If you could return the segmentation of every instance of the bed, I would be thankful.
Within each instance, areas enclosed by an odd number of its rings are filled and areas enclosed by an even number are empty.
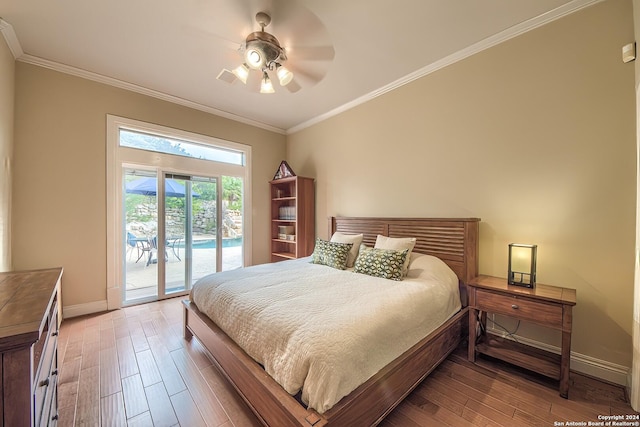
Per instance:
[[[329,236],[338,231],[343,233],[364,234],[363,243],[373,247],[377,235],[393,237],[417,237],[414,253],[433,255],[445,262],[459,279],[459,290],[462,308],[428,335],[399,355],[367,380],[325,411],[317,411],[304,406],[271,377],[266,371],[193,303],[184,301],[184,335],[188,339],[195,335],[211,354],[217,366],[263,423],[272,426],[367,426],[377,424],[457,346],[463,336],[463,331],[468,323],[468,310],[466,306],[466,283],[477,275],[478,219],[424,219],[332,217],[329,221]]]

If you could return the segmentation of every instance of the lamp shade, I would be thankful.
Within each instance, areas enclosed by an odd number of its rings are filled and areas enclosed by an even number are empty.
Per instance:
[[[535,286],[536,278],[537,245],[511,243],[509,246],[508,273],[508,284],[532,288]]]
[[[281,86],[285,86],[291,82],[293,78],[293,73],[283,66],[279,66],[277,70],[277,75]]]
[[[234,69],[232,72],[242,83],[246,84],[249,73],[249,70],[245,64],[242,64]]]
[[[274,93],[275,91],[272,83],[267,73],[265,72],[264,71],[261,84],[260,93]]]

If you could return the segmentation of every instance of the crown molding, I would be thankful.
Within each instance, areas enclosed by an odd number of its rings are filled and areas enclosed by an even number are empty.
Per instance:
[[[511,27],[424,67],[395,81],[325,113],[287,129],[279,128],[211,107],[120,80],[30,55],[24,53],[11,25],[0,18],[0,30],[16,60],[35,65],[142,94],[198,110],[280,134],[292,134],[347,111],[416,80],[482,51],[585,8],[605,0],[574,0],[555,9]]]
[[[198,110],[235,121],[281,134],[286,134],[286,130],[279,128],[227,112],[158,91],[146,88],[141,86],[74,67],[26,54],[17,59],[22,62],[38,66],[104,84],[127,90]]]
[[[214,115],[246,124],[280,134],[285,134],[286,130],[253,120],[211,107],[158,91],[150,89],[124,81],[48,60],[27,54],[24,54],[16,59],[21,62],[27,63],[96,82],[142,94],[148,96],[208,113]]]
[[[138,93],[187,107],[232,120],[280,134],[285,134],[286,130],[227,112],[184,99],[120,80],[45,59],[24,53],[13,28],[8,22],[0,18],[0,32],[4,37],[15,59],[18,61],[42,67],[123,89]]]
[[[15,60],[24,55],[24,53],[20,44],[13,28],[11,24],[1,18],[0,19],[0,32],[3,36]]]
[[[574,0],[555,9],[516,25],[467,47],[403,77],[393,82],[334,109],[288,129],[286,134],[292,134],[356,107],[407,84],[482,51],[568,15],[605,0]]]

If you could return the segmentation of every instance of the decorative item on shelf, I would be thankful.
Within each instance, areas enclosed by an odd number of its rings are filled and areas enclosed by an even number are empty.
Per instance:
[[[278,219],[283,220],[295,220],[295,207],[293,206],[283,206],[279,207],[279,211]]]
[[[278,239],[283,240],[291,241],[295,241],[295,227],[291,225],[288,225],[284,226],[278,226]]]
[[[286,161],[283,160],[280,164],[273,179],[275,180],[290,177],[296,176],[292,169],[291,168]]]
[[[508,284],[532,288],[535,286],[536,278],[536,269],[537,245],[525,244],[520,244],[510,243],[509,248],[508,275]]]
[[[295,229],[294,226],[278,226],[278,233],[282,235],[286,235],[293,234]]]

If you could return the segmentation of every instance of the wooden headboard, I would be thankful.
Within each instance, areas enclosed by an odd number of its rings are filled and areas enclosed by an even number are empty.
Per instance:
[[[415,252],[433,255],[443,260],[456,274],[463,283],[469,283],[478,273],[478,230],[479,218],[383,218],[351,217],[329,217],[329,238],[335,231],[364,235],[363,243],[369,246],[374,246],[378,234],[390,237],[416,237]]]

